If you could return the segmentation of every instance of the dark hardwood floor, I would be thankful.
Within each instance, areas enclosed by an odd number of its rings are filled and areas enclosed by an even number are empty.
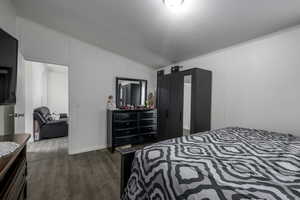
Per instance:
[[[120,175],[120,155],[117,153],[112,154],[106,150],[97,151],[70,156],[67,153],[67,138],[61,138],[59,139],[54,139],[33,143],[28,145],[28,166],[29,170],[28,179],[28,199],[31,200],[109,200],[115,200],[119,199]]]

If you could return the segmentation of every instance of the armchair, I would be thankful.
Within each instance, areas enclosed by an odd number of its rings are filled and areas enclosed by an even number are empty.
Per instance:
[[[59,137],[63,137],[68,136],[68,118],[63,118],[58,120],[54,120],[51,115],[50,112],[49,108],[45,107],[40,107],[36,109],[35,108],[33,116],[34,120],[34,125],[36,126],[37,125],[39,127],[34,127],[34,131],[39,130],[36,132],[39,132],[39,136],[38,138],[39,140],[43,139],[47,139]]]

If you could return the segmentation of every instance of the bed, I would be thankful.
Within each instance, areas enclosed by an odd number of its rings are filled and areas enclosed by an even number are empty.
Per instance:
[[[275,200],[300,199],[300,138],[292,135],[270,132],[259,130],[233,127],[216,130],[194,135],[169,140],[151,145],[135,152],[131,170],[131,174],[124,192],[122,196],[122,200],[146,200],[150,199],[161,200],[182,200],[186,199],[191,200],[215,200],[228,199],[232,200],[249,199],[262,199]]]

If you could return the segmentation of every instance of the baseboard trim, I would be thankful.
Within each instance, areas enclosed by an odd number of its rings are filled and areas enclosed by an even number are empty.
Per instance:
[[[99,145],[101,146],[89,147],[83,148],[74,150],[70,150],[69,148],[69,155],[72,155],[84,153],[98,150],[106,149],[107,147],[104,145]]]

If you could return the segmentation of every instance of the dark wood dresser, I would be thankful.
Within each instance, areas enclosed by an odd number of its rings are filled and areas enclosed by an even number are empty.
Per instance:
[[[0,136],[0,142],[9,141],[18,143],[20,146],[15,152],[10,155],[6,157],[0,158],[0,200],[22,200],[26,199],[27,193],[27,182],[26,178],[27,174],[27,169],[26,148],[26,144],[30,137],[30,135],[26,134],[15,134],[17,135],[5,136]]]
[[[107,110],[107,142],[108,146],[113,153],[115,149],[115,147],[132,144],[133,145],[149,143],[156,141],[157,131],[157,112],[154,108],[150,110]]]

